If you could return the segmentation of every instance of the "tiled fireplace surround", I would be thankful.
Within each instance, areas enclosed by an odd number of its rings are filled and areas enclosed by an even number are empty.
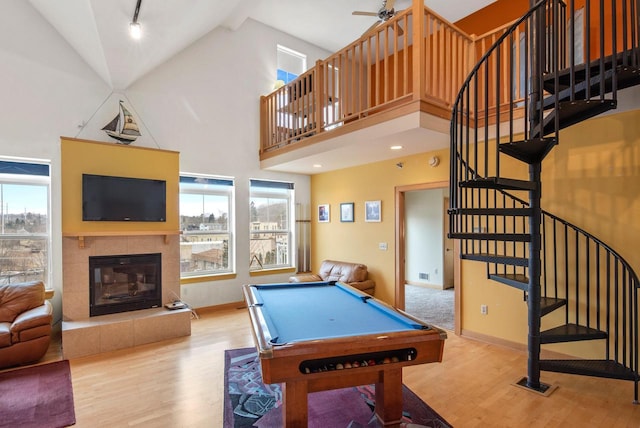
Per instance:
[[[179,252],[179,234],[149,234],[137,235],[132,231],[131,235],[103,236],[66,236],[63,240],[63,285],[62,302],[63,306],[62,345],[64,358],[75,358],[144,344],[189,335],[191,331],[190,311],[186,309],[170,311],[163,307],[93,317],[89,317],[89,256],[162,253],[162,302],[166,303],[174,300],[180,293]]]

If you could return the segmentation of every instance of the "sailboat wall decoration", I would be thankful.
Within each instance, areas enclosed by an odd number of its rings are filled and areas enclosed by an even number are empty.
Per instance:
[[[124,107],[122,99],[119,102],[119,112],[115,117],[115,118],[102,128],[109,136],[119,141],[120,144],[129,144],[136,140],[137,137],[141,135],[138,126],[129,110]]]

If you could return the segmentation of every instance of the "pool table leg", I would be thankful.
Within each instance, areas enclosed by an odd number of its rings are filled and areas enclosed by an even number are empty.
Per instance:
[[[375,386],[375,397],[376,401],[375,408],[376,415],[380,422],[386,427],[392,427],[399,426],[402,418],[403,407],[402,384],[402,368],[382,370],[379,374],[379,379]]]
[[[306,381],[288,381],[283,386],[283,426],[295,428],[307,428],[308,412],[308,386]]]

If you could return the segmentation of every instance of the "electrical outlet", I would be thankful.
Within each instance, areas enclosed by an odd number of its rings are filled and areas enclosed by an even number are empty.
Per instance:
[[[388,246],[386,242],[380,242],[379,245],[379,250],[386,251],[388,248]]]
[[[483,315],[487,315],[488,313],[488,306],[484,304],[482,305],[481,306],[481,314]]]

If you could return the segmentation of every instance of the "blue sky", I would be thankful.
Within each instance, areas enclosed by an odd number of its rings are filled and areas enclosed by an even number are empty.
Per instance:
[[[23,214],[26,212],[42,214],[47,214],[47,187],[38,185],[6,184],[0,185],[0,204],[5,214]]]

